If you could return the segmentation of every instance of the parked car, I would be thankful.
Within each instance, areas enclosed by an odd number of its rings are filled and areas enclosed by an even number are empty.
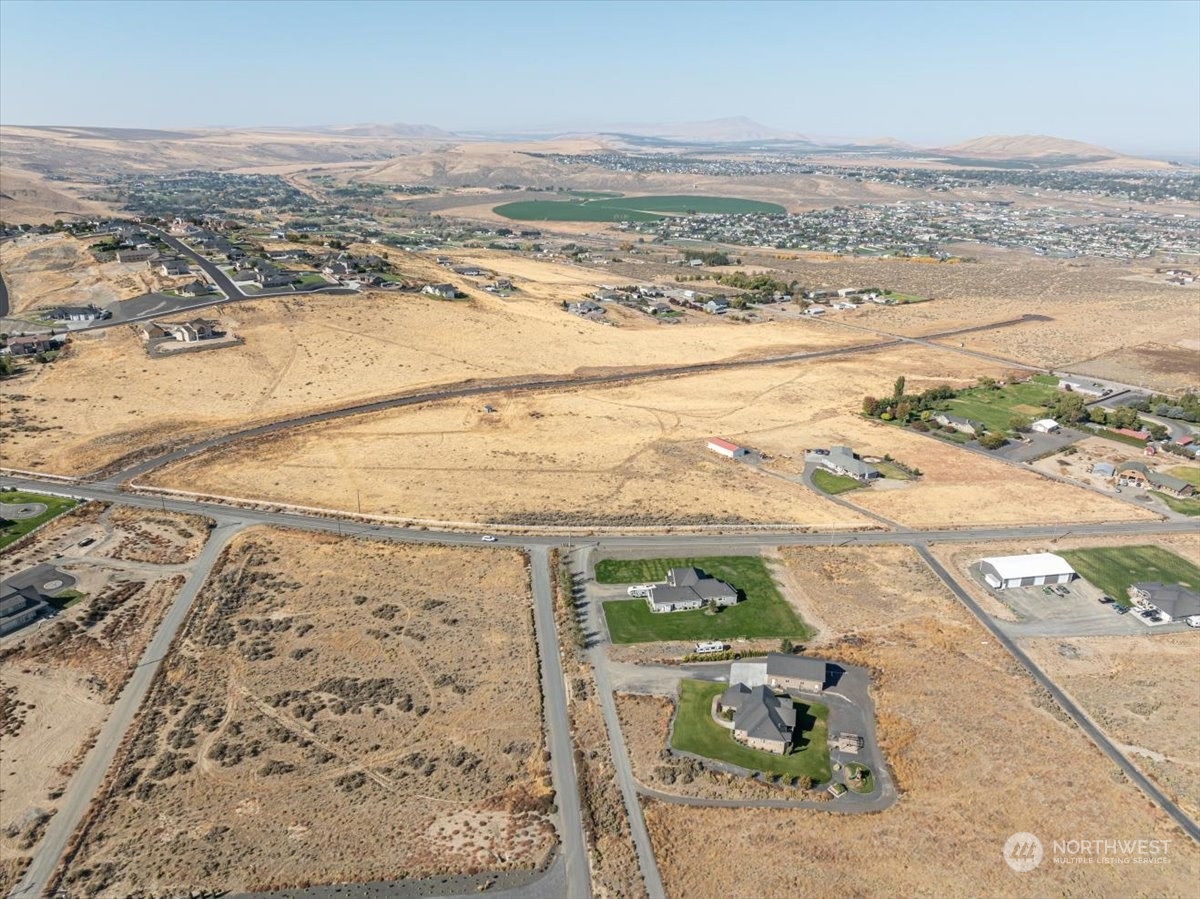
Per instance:
[[[1114,610],[1117,614],[1122,615],[1128,613],[1129,609],[1123,606],[1114,604],[1113,607]]]
[[[89,537],[83,539],[79,541],[77,545],[81,547],[85,547],[90,545],[96,542],[95,538]]]
[[[1098,601],[1102,604],[1111,604],[1116,601],[1111,597],[1106,595],[1102,595]]]

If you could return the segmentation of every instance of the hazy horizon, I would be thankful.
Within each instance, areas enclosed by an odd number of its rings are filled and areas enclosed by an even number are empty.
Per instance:
[[[1200,61],[1192,45],[1200,27],[1198,3],[860,3],[852,4],[532,3],[243,3],[39,2],[5,0],[0,5],[0,120],[6,124],[154,129],[347,127],[359,124],[425,124],[453,132],[587,131],[619,123],[652,125],[746,117],[771,129],[809,136],[860,139],[889,137],[921,147],[946,146],[986,135],[1045,135],[1090,143],[1124,153],[1194,159],[1200,156]]]

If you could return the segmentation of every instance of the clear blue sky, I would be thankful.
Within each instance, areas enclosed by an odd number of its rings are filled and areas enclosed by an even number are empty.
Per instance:
[[[1200,141],[1200,2],[987,3],[545,3],[32,2],[0,0],[0,121],[9,124],[59,124],[152,127],[424,123],[454,130],[688,121],[743,115],[775,128],[819,135],[870,137],[887,135],[919,143],[944,143],[987,134],[1044,133],[1136,152],[1196,152]]]

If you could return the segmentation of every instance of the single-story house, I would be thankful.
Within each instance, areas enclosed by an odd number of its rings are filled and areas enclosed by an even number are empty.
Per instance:
[[[12,356],[21,357],[33,356],[54,349],[54,343],[50,338],[34,335],[9,338],[6,343],[6,349]]]
[[[602,315],[605,311],[604,307],[590,300],[583,300],[578,302],[569,303],[567,307],[568,311],[574,314],[583,316],[594,315]]]
[[[1036,421],[1031,424],[1030,428],[1033,432],[1049,434],[1059,430],[1059,425],[1055,420],[1046,418]]]
[[[1127,462],[1121,464],[1115,475],[1118,486],[1130,486],[1145,489],[1155,489],[1179,497],[1187,497],[1196,494],[1196,487],[1183,479],[1155,471],[1141,462]]]
[[[1050,553],[1032,554],[985,558],[980,561],[980,569],[988,585],[995,589],[1068,583],[1078,575],[1073,568],[1060,556]]]
[[[118,250],[116,254],[117,261],[123,263],[147,262],[154,258],[156,252],[153,248],[147,247],[139,247],[130,249]]]
[[[190,274],[190,266],[186,260],[179,258],[163,259],[156,264],[161,275],[168,276],[182,276]]]
[[[711,299],[704,303],[702,308],[709,314],[723,314],[728,311],[729,305],[729,301],[724,297],[719,296]]]
[[[945,412],[938,412],[932,417],[935,422],[944,427],[949,427],[955,430],[973,437],[978,437],[986,432],[986,428],[982,423],[971,420],[964,417]]]
[[[779,690],[818,693],[823,691],[827,678],[827,663],[823,660],[782,653],[768,653],[766,664],[766,683],[773,688]]]
[[[881,477],[879,470],[873,466],[860,460],[856,456],[851,448],[846,446],[832,446],[827,455],[822,455],[819,460],[821,465],[836,474],[851,477],[861,481],[867,481]]]
[[[748,451],[744,448],[733,443],[718,437],[713,437],[708,440],[707,445],[708,449],[718,454],[731,458],[739,458],[747,455]]]
[[[673,568],[668,571],[665,584],[657,584],[648,591],[647,601],[652,612],[660,613],[700,609],[711,600],[719,606],[734,606],[738,601],[738,591],[725,582],[705,575],[696,568]]]
[[[1175,443],[1180,446],[1189,446],[1191,445],[1196,441],[1192,435],[1182,435],[1174,440]]]
[[[13,632],[37,619],[48,608],[48,604],[37,589],[33,585],[17,588],[5,582],[0,588],[0,636]]]
[[[1200,624],[1200,593],[1177,585],[1167,585],[1157,582],[1134,583],[1129,589],[1129,594],[1135,605],[1156,609],[1167,617],[1168,621],[1185,621],[1190,624]]]
[[[457,288],[454,285],[447,283],[441,284],[429,284],[422,288],[422,293],[452,300],[456,298],[458,294]]]
[[[91,321],[103,317],[100,309],[94,305],[84,307],[62,306],[49,309],[46,313],[46,317],[53,320],[66,321]]]
[[[178,291],[181,295],[190,297],[203,296],[207,295],[212,292],[212,287],[207,282],[197,279],[178,289]]]
[[[789,696],[778,697],[765,685],[750,687],[740,683],[730,685],[718,701],[719,709],[733,711],[733,734],[736,739],[751,748],[779,754],[786,754],[792,746],[796,724],[796,712],[794,703]]]

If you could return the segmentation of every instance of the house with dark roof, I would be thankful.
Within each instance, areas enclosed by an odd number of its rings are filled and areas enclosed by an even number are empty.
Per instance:
[[[103,315],[100,309],[95,305],[83,306],[85,307],[71,306],[62,306],[52,308],[46,311],[45,316],[51,320],[64,321],[89,321],[100,319]]]
[[[181,295],[189,297],[194,297],[207,295],[211,293],[212,289],[211,285],[200,279],[196,279],[177,290]]]
[[[1134,583],[1129,589],[1129,594],[1135,605],[1155,609],[1167,617],[1168,621],[1185,621],[1194,626],[1200,626],[1200,593],[1177,585],[1169,585],[1158,582]]]
[[[428,284],[422,288],[422,293],[425,294],[439,297],[443,299],[452,300],[458,296],[458,290],[453,284],[445,283],[440,284]]]
[[[944,427],[949,427],[959,432],[974,437],[980,436],[986,432],[986,428],[982,423],[960,416],[945,412],[938,412],[932,416],[933,421]]]
[[[0,586],[0,636],[10,633],[32,622],[48,610],[49,606],[35,586],[16,587],[9,583],[5,583]]]
[[[6,342],[5,349],[11,356],[20,357],[32,356],[54,349],[54,342],[49,338],[36,335],[10,337]]]
[[[767,655],[766,668],[766,684],[777,690],[817,693],[823,692],[827,677],[827,661],[783,653],[771,653]]]
[[[1179,497],[1187,497],[1196,494],[1196,487],[1185,480],[1150,469],[1143,463],[1134,461],[1121,464],[1116,473],[1117,486],[1130,486],[1145,489],[1153,489]]]
[[[164,259],[156,263],[151,263],[152,266],[156,265],[160,273],[164,276],[182,276],[190,274],[190,266],[186,260],[179,258],[172,258],[170,259]]]
[[[795,706],[790,696],[777,696],[765,685],[749,687],[741,683],[734,683],[718,699],[718,710],[733,712],[733,737],[751,748],[778,754],[786,754],[792,747],[797,718]]]
[[[738,591],[725,582],[708,576],[694,568],[673,568],[668,571],[666,583],[654,585],[648,592],[647,601],[652,612],[660,613],[700,609],[711,600],[719,606],[734,606],[738,601]]]

